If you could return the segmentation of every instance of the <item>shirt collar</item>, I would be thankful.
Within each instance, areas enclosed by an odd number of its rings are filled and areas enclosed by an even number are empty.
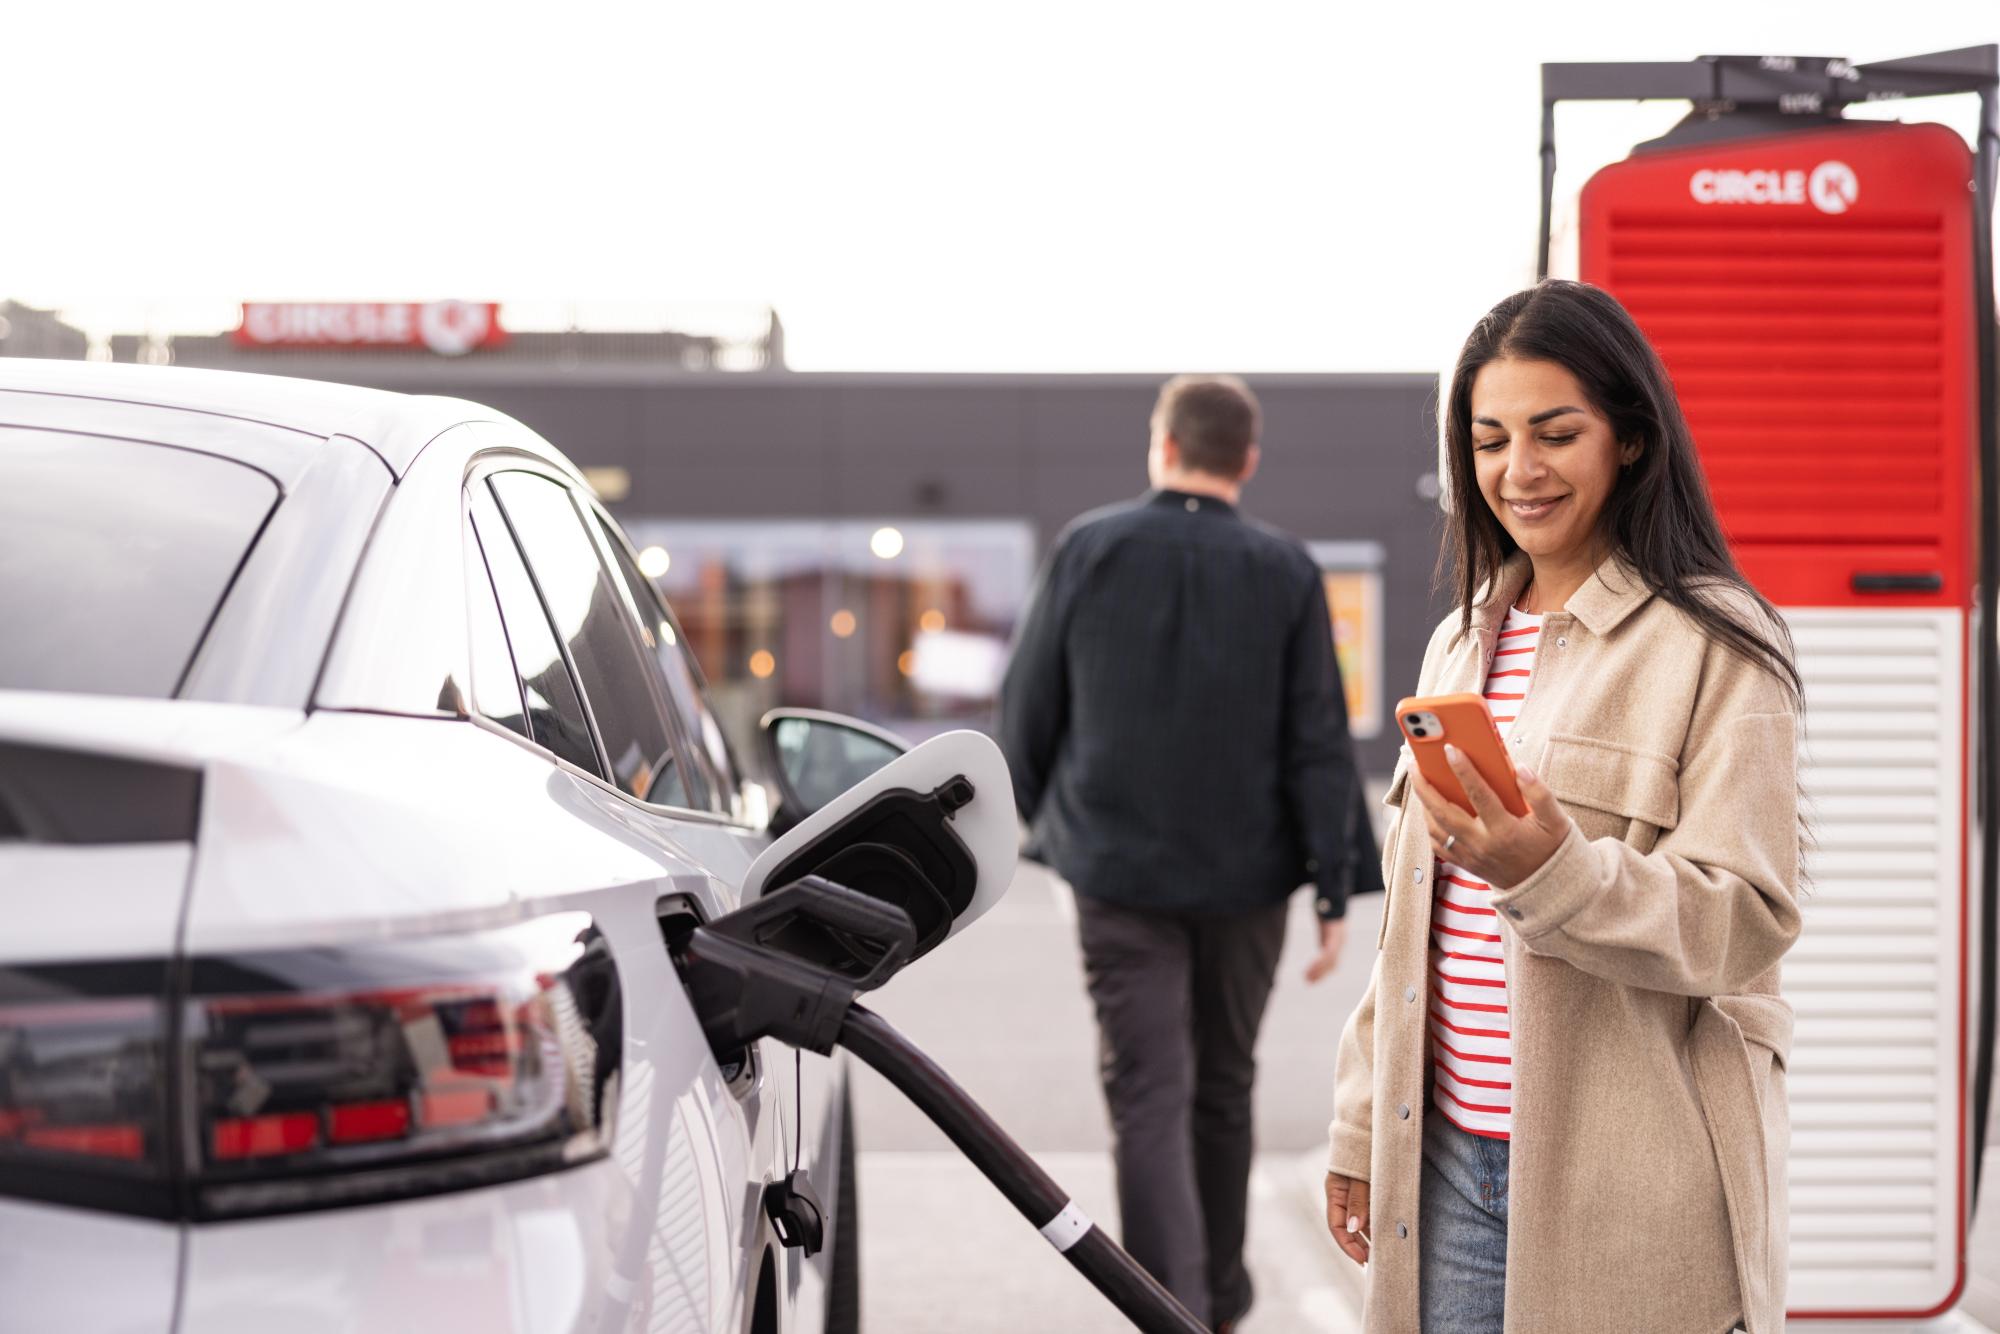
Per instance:
[[[1637,571],[1629,563],[1615,555],[1606,559],[1568,602],[1566,608],[1591,633],[1600,637],[1606,636],[1654,595]]]
[[[1562,608],[1595,636],[1606,636],[1653,596],[1634,568],[1616,554],[1608,556]],[[1474,633],[1493,634],[1525,588],[1533,571],[1528,556],[1518,551],[1505,561],[1494,580],[1486,587],[1473,611],[1470,624]]]
[[[1143,498],[1149,505],[1168,506],[1186,509],[1190,512],[1208,512],[1234,516],[1237,512],[1236,507],[1229,502],[1214,496],[1203,495],[1166,488],[1157,488],[1148,491]]]

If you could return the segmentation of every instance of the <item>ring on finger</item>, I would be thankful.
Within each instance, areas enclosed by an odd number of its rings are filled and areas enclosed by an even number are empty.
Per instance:
[[[1455,835],[1448,835],[1443,844],[1443,851],[1449,853],[1455,843],[1456,836]]]

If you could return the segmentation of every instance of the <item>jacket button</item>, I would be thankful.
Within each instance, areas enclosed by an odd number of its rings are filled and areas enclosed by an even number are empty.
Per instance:
[[[1188,512],[1195,512],[1200,509],[1199,501],[1191,498],[1185,501],[1185,507]]]
[[[1506,907],[1506,911],[1510,918],[1517,921],[1522,919],[1523,914],[1519,908],[1511,905]]]
[[[1407,1239],[1408,1235],[1408,1231],[1406,1223],[1399,1221],[1396,1225],[1396,1232],[1399,1239]]]
[[[1556,640],[1556,646],[1559,648],[1566,648],[1567,640],[1565,636],[1558,636]]]
[[[1405,1000],[1409,1003],[1414,1003],[1417,998],[1417,989],[1413,986],[1407,986],[1405,992]]]
[[[1330,914],[1333,906],[1330,899],[1322,897],[1316,901],[1316,909],[1321,914]]]
[[[1398,1113],[1399,1119],[1407,1120],[1410,1115],[1410,1107],[1406,1104],[1400,1104],[1398,1108]]]
[[[1417,884],[1421,884],[1425,875],[1421,868],[1413,868],[1412,873],[1412,881]]]

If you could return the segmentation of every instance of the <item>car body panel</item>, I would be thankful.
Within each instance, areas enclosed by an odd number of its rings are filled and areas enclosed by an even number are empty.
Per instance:
[[[313,700],[318,707],[433,716],[464,715],[469,685],[463,490],[466,470],[479,444],[470,427],[462,424],[438,435],[433,452],[399,481],[393,503],[385,511],[354,574],[348,608],[333,639]]]
[[[197,653],[180,693],[181,698],[296,707],[309,699],[323,665],[325,651],[346,600],[354,567],[392,490],[393,476],[377,454],[349,437],[327,438],[297,475],[244,560]]]
[[[182,1255],[182,1227],[92,1211],[0,1199],[0,1326],[12,1331],[90,1331],[94,1334],[174,1334]]]
[[[170,763],[199,763],[248,751],[267,739],[305,724],[305,713],[296,709],[0,689],[0,738],[15,742]]]
[[[5,884],[6,942],[3,952],[7,963],[54,962],[160,956],[173,950],[194,854],[191,843],[143,843],[108,846],[17,845],[0,849],[0,884]]]

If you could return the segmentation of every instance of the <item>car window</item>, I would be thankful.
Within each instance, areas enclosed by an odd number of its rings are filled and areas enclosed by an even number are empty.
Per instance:
[[[163,698],[174,696],[237,570],[279,499],[278,485],[256,469],[219,457],[151,444],[44,432],[0,430],[0,627],[0,687]]]
[[[464,536],[472,701],[474,711],[526,738],[533,739],[521,685],[506,636],[484,554],[468,517]]]
[[[628,627],[621,601],[565,488],[549,479],[525,472],[504,472],[489,479],[536,580],[555,630],[567,647],[617,786],[641,800],[688,806],[698,783],[682,774],[667,716],[667,702]]]
[[[475,496],[472,516],[479,543],[489,569],[528,713],[529,736],[559,757],[591,773],[603,774],[578,692],[533,583],[510,534],[498,511]]]
[[[613,568],[622,581],[638,619],[640,633],[659,666],[683,732],[692,764],[699,768],[712,795],[711,808],[728,814],[731,797],[738,789],[735,768],[722,733],[706,701],[695,666],[685,642],[655,585],[637,568],[627,545],[604,518],[592,511],[592,520]]]

